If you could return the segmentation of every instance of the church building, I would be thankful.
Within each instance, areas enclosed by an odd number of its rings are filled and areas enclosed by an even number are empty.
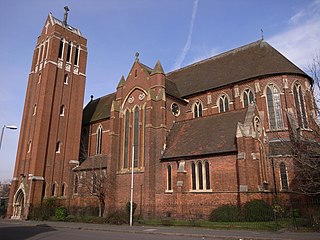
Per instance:
[[[241,205],[253,199],[261,199],[271,202],[276,193],[285,201],[294,196],[292,183],[295,177],[294,156],[279,145],[293,141],[292,132],[306,137],[317,125],[315,120],[317,116],[312,89],[313,79],[264,40],[260,40],[170,72],[165,71],[160,62],[145,64],[141,62],[137,52],[129,72],[120,78],[114,92],[96,99],[92,97],[83,110],[86,75],[87,41],[80,31],[67,23],[67,8],[64,20],[59,20],[49,13],[35,48],[27,88],[15,168],[12,183],[8,211],[8,217],[16,219],[27,219],[31,207],[40,205],[44,198],[57,197],[60,203],[67,207],[99,206],[106,215],[117,209],[123,209],[130,200],[131,183],[133,179],[133,200],[137,207],[135,213],[145,218],[156,218],[171,217],[179,219],[194,217],[206,219],[212,210],[224,204]]]

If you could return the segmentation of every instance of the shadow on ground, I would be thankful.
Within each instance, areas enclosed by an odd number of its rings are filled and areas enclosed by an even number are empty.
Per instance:
[[[31,226],[19,226],[1,227],[0,230],[0,239],[7,240],[21,240],[29,238],[39,234],[52,231],[56,231],[56,229],[52,228],[52,227],[45,224],[39,224],[41,225]]]

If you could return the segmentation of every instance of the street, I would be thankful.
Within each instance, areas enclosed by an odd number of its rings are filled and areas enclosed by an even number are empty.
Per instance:
[[[11,223],[0,223],[0,239],[5,240],[26,240],[24,239],[33,240],[56,240],[69,239],[86,240],[90,239],[99,240],[129,240],[146,240],[150,239],[155,240],[163,240],[167,239],[174,240],[181,240],[185,239],[188,240],[203,239],[202,237],[198,237],[178,236],[171,235],[155,234],[154,229],[150,228],[145,230],[145,233],[136,233],[118,232],[95,230],[69,229],[71,228],[56,228],[49,226],[45,224],[40,224],[35,226],[31,226],[22,224]]]

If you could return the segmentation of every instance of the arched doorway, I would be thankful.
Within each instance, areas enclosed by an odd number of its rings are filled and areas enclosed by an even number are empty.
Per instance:
[[[25,201],[25,195],[22,189],[20,188],[19,188],[15,195],[13,205],[13,214],[12,219],[21,219],[23,218],[23,214]]]

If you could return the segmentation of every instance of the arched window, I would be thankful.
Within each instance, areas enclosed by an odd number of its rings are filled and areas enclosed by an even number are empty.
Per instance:
[[[168,165],[167,168],[167,190],[171,191],[172,189],[172,170],[171,165]]]
[[[65,110],[65,106],[63,105],[61,105],[60,110],[60,116],[64,116]]]
[[[124,128],[124,166],[122,167],[127,168],[128,168],[128,157],[129,141],[129,126],[130,114],[128,109],[125,114],[124,125],[125,125]]]
[[[203,178],[202,163],[200,162],[198,162],[198,174],[199,188],[201,190],[203,190]]]
[[[60,153],[61,149],[61,143],[59,140],[56,144],[56,153]]]
[[[79,44],[76,48],[75,52],[74,65],[78,66],[79,58],[79,53],[80,49]]]
[[[249,104],[253,103],[254,101],[254,97],[253,93],[250,89],[246,89],[243,93],[243,104],[245,108],[249,106]]]
[[[268,112],[269,116],[269,120],[270,128],[272,129],[276,129],[283,128],[282,110],[281,107],[280,93],[278,89],[273,84],[269,84],[266,91],[267,99]]]
[[[64,77],[64,84],[66,84],[67,86],[68,82],[68,74],[65,74]]]
[[[37,108],[37,104],[34,104],[33,109],[32,115],[34,115],[32,116],[36,115]]]
[[[75,173],[74,180],[74,194],[77,194],[78,193],[79,179],[78,175],[76,174]]]
[[[285,163],[281,162],[280,165],[280,172],[281,186],[282,190],[288,190],[288,185],[287,172]]]
[[[134,166],[135,168],[138,167],[138,163],[139,149],[139,107],[136,107],[134,110],[134,138]]]
[[[191,166],[192,181],[192,190],[196,190],[196,176],[195,163],[193,162],[192,161]]]
[[[227,95],[222,95],[219,99],[219,112],[225,112],[229,111],[229,101]]]
[[[28,146],[27,151],[28,153],[31,152],[32,140],[29,140],[28,142]]]
[[[97,175],[94,171],[92,178],[92,193],[97,193],[98,186]]]
[[[97,140],[96,151],[96,155],[101,154],[102,152],[102,136],[103,130],[101,125],[100,124],[97,130]]]
[[[65,195],[65,183],[63,183],[61,189],[61,196],[64,197]]]
[[[206,187],[207,191],[209,189],[211,189],[210,180],[210,171],[209,164],[206,160],[205,164],[205,168],[206,180]]]
[[[55,196],[56,192],[56,185],[54,182],[52,186],[51,196]]]
[[[305,104],[301,87],[302,86],[296,83],[293,88],[294,99],[295,103],[299,127],[304,128],[308,128],[307,118],[306,113]]]
[[[192,190],[198,190],[202,191],[209,190],[211,189],[210,176],[210,171],[209,164],[207,161],[203,162],[200,161],[196,163],[192,162],[191,165],[191,178]]]
[[[197,101],[196,101],[194,105],[193,114],[194,112],[194,118],[202,117],[202,110],[203,110],[201,102]]]
[[[60,40],[59,51],[58,58],[61,58],[59,59],[63,58],[64,43],[64,40],[62,39]]]
[[[66,61],[69,62],[71,61],[72,48],[72,44],[70,41],[68,44],[67,53],[67,57]]]

